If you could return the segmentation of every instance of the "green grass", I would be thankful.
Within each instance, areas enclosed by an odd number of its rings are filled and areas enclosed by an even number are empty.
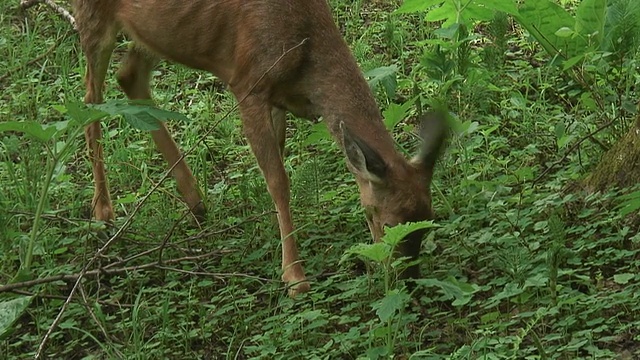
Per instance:
[[[390,99],[380,87],[375,90],[382,110],[421,94],[422,100],[442,99],[459,120],[447,150],[437,166],[433,191],[438,226],[424,240],[420,267],[424,276],[410,298],[401,283],[385,292],[383,267],[369,264],[365,275],[352,256],[343,256],[354,244],[370,242],[355,184],[336,145],[324,139],[309,143],[314,129],[310,122],[293,119],[289,122],[286,165],[292,180],[292,203],[299,244],[313,291],[294,300],[288,298],[280,279],[279,233],[270,197],[241,130],[234,99],[213,76],[162,62],[153,77],[154,98],[161,108],[185,114],[192,121],[168,123],[182,149],[189,149],[215,124],[213,132],[187,159],[201,186],[209,212],[206,225],[198,230],[184,214],[173,180],[165,181],[135,216],[132,225],[95,264],[104,271],[87,277],[47,343],[46,356],[53,359],[147,359],[158,358],[249,359],[336,359],[383,358],[389,342],[397,359],[632,359],[640,356],[640,252],[637,220],[621,215],[622,191],[587,195],[568,186],[583,178],[602,156],[601,144],[608,146],[629,127],[634,115],[612,105],[608,111],[622,114],[621,122],[564,156],[569,147],[599,126],[610,113],[589,109],[580,102],[581,88],[557,67],[546,65],[546,55],[516,27],[508,31],[476,29],[479,36],[498,44],[502,35],[507,56],[472,43],[467,57],[472,65],[465,76],[446,87],[456,70],[438,79],[434,64],[456,64],[455,48],[440,44],[443,51],[426,66],[425,54],[435,54],[433,27],[419,15],[391,15],[400,2],[331,0],[335,18],[364,71],[393,64],[399,68],[396,94]],[[44,7],[31,9],[24,20],[14,11],[15,3],[0,2],[0,77],[9,72],[0,86],[0,122],[29,121],[52,123],[68,120],[55,107],[84,97],[84,61],[77,38],[68,25]],[[77,273],[106,241],[89,225],[92,182],[83,136],[57,139],[74,149],[53,172],[45,216],[36,239],[32,272],[35,278]],[[18,132],[0,132],[0,285],[15,281],[28,239],[53,143],[43,144]],[[106,162],[117,215],[116,226],[122,225],[139,200],[161,179],[166,167],[148,135],[119,119],[104,120]],[[0,341],[0,359],[31,359],[70,291],[72,282],[61,280],[0,293],[0,302],[31,294],[31,303]],[[412,108],[393,133],[401,146],[411,154],[418,144],[413,136],[416,109]],[[607,90],[637,100],[635,76],[598,84]],[[105,99],[123,99],[114,80],[115,65],[111,66],[106,86]],[[126,48],[124,44],[115,51],[113,64],[117,63]]]

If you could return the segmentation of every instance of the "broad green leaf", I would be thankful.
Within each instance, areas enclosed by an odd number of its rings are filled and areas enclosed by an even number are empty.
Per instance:
[[[512,0],[479,0],[478,2],[485,7],[490,9],[494,11],[498,11],[506,13],[512,15],[517,15],[518,11],[515,2]]]
[[[561,28],[557,30],[554,34],[557,36],[562,37],[569,37],[575,34],[574,30],[568,27],[561,27]]]
[[[460,23],[454,23],[454,24],[448,27],[442,27],[438,29],[434,30],[434,34],[442,38],[451,40],[455,38],[461,25]]]
[[[622,273],[620,274],[615,274],[614,276],[614,280],[617,284],[621,284],[622,285],[626,284],[635,277],[635,274],[631,273]]]
[[[98,109],[93,105],[87,105],[82,103],[76,102],[69,102],[64,105],[63,108],[58,108],[58,110],[68,115],[72,120],[81,125],[86,125],[91,122],[99,120],[108,116],[109,114],[106,112]]]
[[[368,359],[371,360],[385,359],[388,358],[389,353],[388,355],[389,350],[388,347],[384,346],[380,346],[376,347],[372,347],[367,350],[366,353]]]
[[[307,146],[310,145],[316,145],[319,141],[324,140],[330,140],[331,138],[329,131],[327,127],[324,122],[320,122],[312,125],[310,133],[307,137],[303,142],[303,145]]]
[[[582,0],[578,6],[576,13],[576,23],[575,30],[579,33],[590,37],[590,46],[599,47],[602,42],[604,31],[607,0]]]
[[[565,71],[571,68],[584,59],[585,54],[580,54],[564,61],[563,66],[563,71]]]
[[[390,228],[385,228],[385,233],[381,240],[382,242],[390,245],[393,247],[397,246],[406,236],[416,231],[439,226],[430,221],[422,221],[420,222],[411,222],[403,224],[400,224]]]
[[[470,5],[465,8],[462,14],[465,20],[470,21],[489,21],[493,19],[495,15],[495,10],[485,6],[483,6],[476,2],[472,2]]]
[[[461,282],[450,276],[447,281],[443,281],[435,279],[418,279],[414,281],[421,285],[429,287],[438,287],[447,299],[455,299],[452,303],[455,306],[461,306],[467,304],[471,299],[473,294],[478,290],[477,286]]]
[[[111,115],[120,115],[135,128],[148,131],[153,130],[157,130],[160,126],[160,122],[170,119],[189,121],[187,117],[182,114],[175,112],[160,109],[156,107],[149,101],[124,101],[119,100],[107,102],[102,104],[91,105],[92,107],[105,112]]]
[[[498,311],[494,311],[496,312],[490,312],[481,316],[480,319],[483,324],[488,324],[493,322],[500,317],[501,313]]]
[[[58,129],[52,125],[44,125],[37,122],[29,121],[9,121],[0,123],[0,132],[7,131],[12,131],[21,132],[33,137],[41,142],[45,142],[50,140],[58,133]]]
[[[405,0],[403,4],[394,12],[399,13],[410,13],[421,12],[426,10],[433,6],[441,3],[446,0]]]
[[[376,310],[376,313],[382,322],[385,322],[406,306],[406,304],[410,298],[407,293],[396,290],[392,290],[379,302],[372,307]]]
[[[564,28],[575,29],[576,20],[561,6],[550,0],[525,0],[523,5],[519,10],[519,15],[515,16],[516,20],[536,39],[551,56],[560,56],[564,59],[570,58],[585,53],[589,47],[584,38],[580,36],[564,38],[555,34],[559,29]]]
[[[374,68],[374,69],[367,71],[364,75],[369,78],[368,82],[369,86],[373,89],[379,84],[384,88],[386,95],[390,98],[395,97],[395,93],[397,86],[397,77],[396,79],[397,66],[391,65],[392,66]]]
[[[24,312],[29,305],[32,299],[32,296],[23,296],[13,299],[0,302],[0,340],[11,330],[11,327],[15,322]]]
[[[440,6],[433,9],[428,12],[425,18],[428,21],[434,22],[443,21],[440,27],[449,27],[456,23],[458,19],[458,12],[454,5],[451,1],[447,1]]]
[[[414,106],[415,98],[406,102],[401,105],[393,103],[390,104],[388,108],[383,111],[384,122],[387,129],[391,131],[400,121],[407,117],[409,110]]]
[[[592,111],[596,111],[597,109],[597,105],[595,101],[591,92],[585,92],[581,94],[580,98],[580,102],[587,110]]]
[[[359,255],[374,262],[381,263],[390,256],[392,252],[392,248],[388,244],[381,242],[370,244],[362,244],[364,243],[357,244],[351,247],[347,252],[348,253]]]
[[[498,302],[504,299],[506,299],[519,295],[524,292],[524,289],[520,288],[517,284],[513,283],[510,283],[506,284],[502,291],[491,298],[492,301]]]

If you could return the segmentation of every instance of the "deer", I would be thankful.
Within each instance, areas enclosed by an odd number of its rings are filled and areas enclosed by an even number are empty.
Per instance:
[[[446,118],[442,113],[429,114],[422,125],[423,144],[418,154],[409,160],[397,150],[392,136],[385,127],[373,93],[334,21],[327,0],[74,0],[73,6],[82,49],[86,59],[85,92],[84,103],[90,104],[102,103],[104,82],[118,34],[123,32],[133,40],[116,75],[118,84],[129,99],[152,99],[150,84],[152,71],[161,58],[195,69],[208,71],[221,80],[239,101],[238,108],[244,134],[256,159],[275,207],[282,245],[282,279],[292,297],[310,290],[310,282],[306,278],[296,243],[290,207],[290,186],[284,163],[287,112],[304,119],[323,119],[331,136],[344,153],[348,170],[354,175],[370,232],[374,241],[380,241],[386,227],[434,218],[430,188],[434,167],[447,132]],[[164,123],[150,134],[156,146],[169,166],[183,200],[197,219],[203,218],[206,211],[196,180]],[[94,180],[93,217],[106,223],[114,220],[114,213],[107,182],[100,122],[94,122],[85,127],[85,137]],[[408,236],[396,251],[414,260],[418,256],[422,234],[416,233]],[[406,270],[408,278],[420,276],[416,264]]]

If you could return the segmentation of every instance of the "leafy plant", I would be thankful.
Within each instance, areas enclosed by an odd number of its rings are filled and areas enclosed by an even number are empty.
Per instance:
[[[390,228],[385,228],[385,233],[380,242],[369,244],[356,244],[347,251],[346,255],[352,254],[357,255],[382,267],[384,279],[384,291],[385,295],[380,301],[373,304],[372,306],[381,322],[380,326],[370,331],[372,338],[383,338],[386,344],[379,347],[375,346],[376,341],[371,341],[371,346],[367,352],[370,359],[376,359],[382,356],[391,356],[394,352],[397,330],[399,323],[397,315],[401,313],[411,297],[403,289],[395,288],[395,274],[408,266],[405,262],[395,260],[394,255],[395,250],[406,236],[414,232],[435,227],[432,221],[424,221],[423,222],[400,224]]]

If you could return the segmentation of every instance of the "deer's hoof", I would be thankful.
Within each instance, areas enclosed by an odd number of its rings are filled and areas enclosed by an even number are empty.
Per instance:
[[[294,298],[298,296],[300,294],[306,293],[306,292],[310,291],[310,283],[305,279],[303,279],[303,280],[295,282],[289,282],[288,293],[289,297]]]

